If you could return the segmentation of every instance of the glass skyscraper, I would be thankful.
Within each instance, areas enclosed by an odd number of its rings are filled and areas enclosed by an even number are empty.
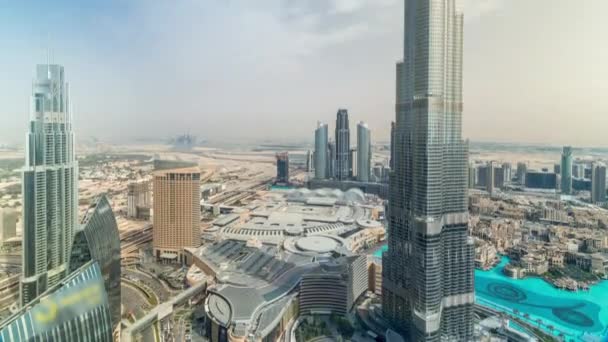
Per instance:
[[[31,299],[28,304],[3,322],[0,328],[0,341],[23,341],[50,342],[54,341],[71,342],[87,341],[106,342],[112,342],[112,327],[108,299],[105,289],[101,270],[97,262],[91,261],[84,264],[73,273],[63,279],[36,298]]]
[[[26,140],[25,165],[23,169],[23,273],[21,283],[21,302],[23,306],[68,275],[68,264],[74,231],[77,224],[78,208],[78,168],[74,153],[74,138],[72,130],[69,89],[64,77],[64,68],[59,65],[38,65],[31,98],[31,112],[29,130]]]
[[[592,172],[591,179],[592,183],[591,192],[591,203],[602,204],[606,202],[606,165],[599,163],[593,163],[592,166]]]
[[[371,162],[371,133],[369,128],[367,124],[363,122],[359,122],[357,126],[357,156],[356,160],[357,172],[357,180],[364,182],[368,182],[370,178]]]
[[[70,259],[70,273],[75,272],[85,264],[92,260],[99,264],[108,298],[112,324],[114,330],[120,324],[121,290],[120,238],[117,223],[107,196],[102,194],[89,208],[80,226],[76,231]]]
[[[346,109],[339,109],[337,113],[335,132],[335,145],[336,149],[335,162],[335,177],[339,180],[345,180],[349,178],[351,173],[350,170],[350,131],[349,126],[348,113]]]
[[[405,0],[405,27],[404,60],[397,64],[397,93],[394,164],[394,170],[391,174],[388,214],[388,251],[383,254],[383,311],[390,324],[410,341],[469,341],[473,339],[474,273],[474,248],[472,239],[468,235],[467,180],[468,146],[461,136],[462,108],[462,65],[463,13],[454,0]]]
[[[560,169],[561,173],[561,192],[564,194],[571,194],[572,192],[572,149],[569,145],[565,147],[564,146],[561,158],[561,165]]]
[[[394,162],[395,144],[396,140],[395,136],[396,132],[396,124],[393,120],[391,123],[390,140],[390,155],[389,166],[391,170],[394,168]]]
[[[278,184],[289,184],[289,156],[288,152],[281,152],[276,154],[276,159],[277,175],[275,181]]]
[[[329,157],[328,170],[328,178],[335,179],[336,177],[336,155],[337,155],[335,142],[330,140],[328,143],[328,153]]]
[[[315,156],[314,154],[315,162],[314,161],[315,169],[315,179],[327,179],[329,172],[329,165],[328,158],[329,160],[328,139],[328,129],[327,125],[320,122],[318,122],[317,128],[315,131]]]

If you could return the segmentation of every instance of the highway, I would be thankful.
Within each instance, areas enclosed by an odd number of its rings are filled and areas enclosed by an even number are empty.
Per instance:
[[[124,232],[120,234],[121,244],[121,257],[136,252],[140,247],[142,245],[148,242],[152,241],[152,224],[150,223],[141,229],[135,230],[131,230]]]
[[[160,280],[156,278],[139,271],[128,269],[123,269],[123,274],[122,276],[134,282],[141,283],[153,291],[155,295],[159,298],[160,302],[165,302],[169,300],[172,296],[168,289]]]
[[[0,254],[0,265],[15,266],[21,266],[22,261],[21,256],[22,255],[8,254]]]
[[[147,225],[140,229],[124,231],[120,234],[121,244],[121,265],[128,266],[139,263],[139,249],[144,245],[152,241],[152,224],[148,223]]]
[[[209,204],[219,204],[230,205],[246,198],[253,196],[257,191],[265,189],[267,185],[271,182],[273,178],[272,177],[249,183],[246,184],[246,185],[225,191],[209,199]]]

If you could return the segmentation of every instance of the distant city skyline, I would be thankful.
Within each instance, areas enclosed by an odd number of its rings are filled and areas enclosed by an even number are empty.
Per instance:
[[[162,138],[188,132],[204,139],[237,137],[310,140],[317,121],[333,122],[336,108],[348,108],[351,115],[368,123],[376,141],[388,141],[395,97],[392,65],[402,54],[400,14],[404,3],[398,0],[361,1],[351,0],[305,1],[265,0],[253,2],[243,0],[198,2],[185,0],[168,3],[157,1],[93,1],[85,9],[65,0],[52,3],[38,1],[0,3],[0,19],[4,24],[0,37],[3,105],[0,109],[0,143],[21,143],[28,122],[29,104],[28,95],[34,71],[31,66],[46,61],[46,49],[51,47],[51,61],[67,67],[74,90],[75,126],[79,140],[94,136],[104,141],[132,141],[136,138]],[[608,125],[608,102],[602,99],[608,88],[603,80],[608,79],[608,47],[598,43],[604,34],[602,14],[608,10],[607,1],[589,0],[583,5],[569,0],[465,0],[465,78],[463,136],[474,141],[514,142],[580,146],[608,146],[602,130]]]

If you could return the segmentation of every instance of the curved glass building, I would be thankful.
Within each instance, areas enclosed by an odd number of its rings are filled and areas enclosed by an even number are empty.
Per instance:
[[[120,253],[120,238],[116,220],[109,202],[106,195],[101,195],[89,208],[85,215],[81,225],[75,234],[70,261],[70,272],[74,272],[85,264],[93,260],[99,264],[108,298],[111,315],[112,325],[115,329],[120,323],[121,293],[120,280],[121,276]]]
[[[96,261],[90,261],[65,278],[38,297],[32,300],[19,311],[3,322],[0,331],[0,341],[49,342],[53,341],[72,342],[85,341],[112,342],[112,328],[108,298],[104,286],[104,281],[101,269]]]

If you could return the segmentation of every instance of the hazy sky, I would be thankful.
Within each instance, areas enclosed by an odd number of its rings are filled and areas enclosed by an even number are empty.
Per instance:
[[[403,0],[116,0],[58,1],[0,0],[0,142],[20,142],[24,137],[29,110],[29,96],[36,63],[45,63],[47,46],[53,48],[53,61],[66,66],[66,75],[71,84],[78,136],[125,140],[136,137],[164,137],[185,132],[211,138],[240,138],[312,139],[317,119],[330,123],[332,129],[338,107],[348,107],[352,126],[360,119],[369,122],[374,140],[386,139],[394,116],[395,88],[394,64],[402,56]],[[464,136],[477,140],[608,146],[608,33],[607,0],[465,0],[465,97]]]

